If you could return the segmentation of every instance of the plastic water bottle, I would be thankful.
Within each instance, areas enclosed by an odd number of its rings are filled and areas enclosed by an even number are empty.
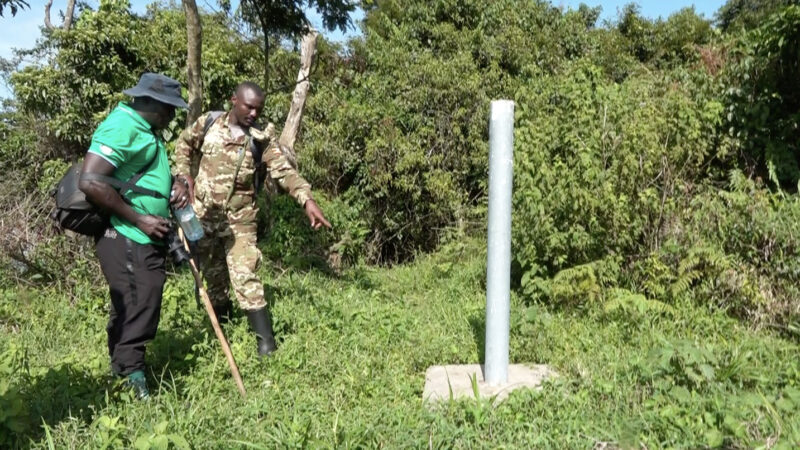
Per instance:
[[[190,241],[197,241],[203,237],[204,235],[203,229],[199,221],[191,204],[187,204],[184,208],[175,208],[174,211],[175,216],[184,233],[185,237]]]

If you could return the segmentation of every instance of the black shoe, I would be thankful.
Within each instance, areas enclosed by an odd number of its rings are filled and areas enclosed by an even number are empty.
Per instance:
[[[255,310],[249,310],[245,311],[249,321],[251,328],[256,334],[258,351],[259,357],[267,356],[276,350],[277,346],[274,338],[270,314],[266,307]]]

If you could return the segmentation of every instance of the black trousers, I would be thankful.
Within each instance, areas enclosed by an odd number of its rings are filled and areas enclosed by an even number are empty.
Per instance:
[[[166,279],[165,264],[166,247],[162,246],[139,244],[121,235],[114,228],[110,227],[96,240],[96,251],[105,277],[109,285],[111,302],[109,322],[107,326],[108,346],[112,370],[115,374],[123,376],[145,368],[145,344],[155,337],[160,317],[163,288]]]

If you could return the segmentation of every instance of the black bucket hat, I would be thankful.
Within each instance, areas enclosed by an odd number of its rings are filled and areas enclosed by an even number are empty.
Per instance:
[[[181,86],[179,82],[173,79],[163,75],[155,73],[144,73],[135,87],[123,91],[124,94],[134,97],[141,97],[143,96],[150,97],[160,102],[175,106],[181,108],[187,108],[188,106],[181,96]]]

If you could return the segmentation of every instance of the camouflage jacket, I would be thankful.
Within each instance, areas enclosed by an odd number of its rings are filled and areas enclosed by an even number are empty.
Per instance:
[[[228,124],[229,112],[218,117],[204,135],[204,129],[208,113],[198,118],[193,124],[181,133],[173,153],[173,167],[176,173],[191,174],[195,179],[195,192],[197,200],[205,207],[221,207],[233,211],[245,206],[253,206],[255,199],[254,177],[258,176],[258,171],[248,144],[249,135],[232,139]],[[254,132],[253,137],[259,145],[266,146],[262,156],[262,165],[266,168],[266,172],[273,181],[290,195],[302,206],[311,198],[310,184],[299,175],[292,157],[264,134]],[[233,180],[237,164],[240,157],[240,152],[244,152],[241,167]],[[235,181],[235,186],[230,200],[231,186]]]

